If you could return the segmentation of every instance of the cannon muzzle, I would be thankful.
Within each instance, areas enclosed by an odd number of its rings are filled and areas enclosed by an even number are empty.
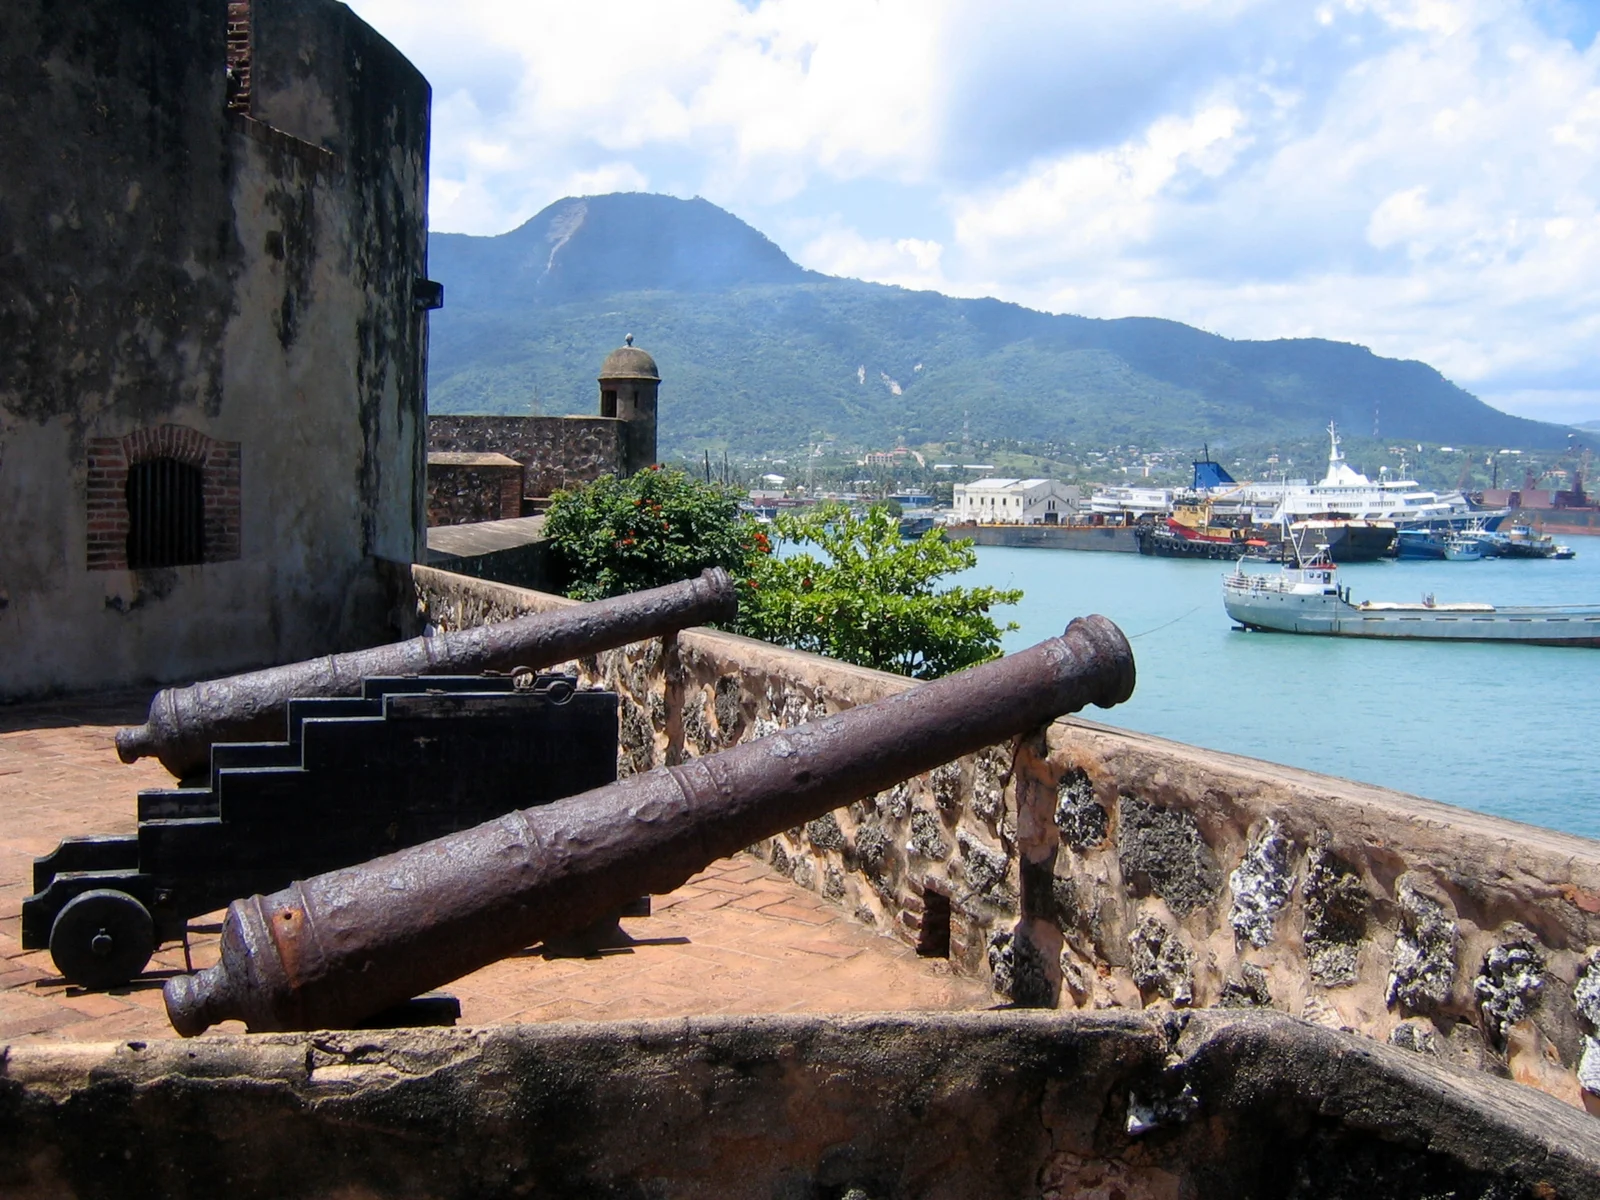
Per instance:
[[[117,752],[123,763],[154,754],[175,777],[181,778],[207,766],[213,742],[276,741],[285,739],[286,703],[291,698],[359,695],[365,677],[480,673],[522,667],[538,669],[707,622],[732,620],[738,611],[735,585],[722,568],[710,568],[693,580],[473,628],[275,667],[159,692],[153,699],[145,726],[120,729],[116,735]]]
[[[346,1027],[542,940],[580,929],[643,893],[666,894],[717,859],[970,752],[1023,733],[1091,703],[1108,708],[1131,695],[1135,676],[1131,647],[1116,626],[1102,616],[1074,620],[1064,634],[1005,658],[678,766],[665,767],[538,808],[522,810],[453,835],[231,904],[225,919],[218,965],[168,982],[164,1002],[175,1030],[189,1037],[224,1019],[243,1019],[252,1032]]]

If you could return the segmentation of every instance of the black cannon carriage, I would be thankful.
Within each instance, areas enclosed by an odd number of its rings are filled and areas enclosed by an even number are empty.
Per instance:
[[[56,967],[71,983],[98,989],[117,986],[140,974],[158,944],[185,939],[189,921],[238,899],[469,828],[514,810],[540,805],[615,782],[618,739],[617,694],[578,687],[572,676],[524,671],[508,675],[369,677],[356,697],[291,699],[287,705],[287,741],[214,744],[204,785],[145,790],[138,795],[138,828],[135,834],[67,838],[34,865],[34,892],[22,904],[22,946],[49,949]]]

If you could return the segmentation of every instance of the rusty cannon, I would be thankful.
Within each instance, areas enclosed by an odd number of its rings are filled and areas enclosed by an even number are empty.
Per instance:
[[[693,580],[473,628],[275,667],[159,692],[153,699],[145,725],[117,731],[116,750],[124,763],[154,754],[175,777],[186,778],[207,767],[212,743],[283,740],[287,701],[296,698],[359,696],[364,678],[421,675],[461,675],[525,667],[535,670],[698,624],[732,619],[737,613],[736,588],[724,569],[712,567]]]
[[[167,1014],[178,1033],[192,1037],[219,1021],[241,1018],[252,1032],[344,1028],[540,941],[574,932],[640,895],[668,893],[714,860],[982,747],[1016,736],[1090,704],[1109,708],[1131,696],[1136,672],[1128,642],[1109,619],[1095,616],[1074,620],[1063,634],[1008,657],[681,765],[665,767],[537,808],[519,810],[468,830],[230,904],[224,923],[218,965],[169,980],[164,989]]]

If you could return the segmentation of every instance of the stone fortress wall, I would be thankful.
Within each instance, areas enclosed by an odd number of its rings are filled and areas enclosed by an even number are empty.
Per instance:
[[[624,421],[611,417],[497,416],[433,414],[428,421],[429,453],[434,455],[454,453],[497,453],[513,459],[524,466],[523,494],[527,497],[547,497],[557,490],[575,488],[605,475],[623,473]],[[430,463],[430,477],[437,473]]]
[[[955,970],[988,976],[999,995],[1019,1005],[1097,1010],[1267,1008],[1404,1048],[1433,1061],[1517,1079],[1575,1106],[1594,1106],[1600,1082],[1600,845],[1374,787],[1067,718],[1018,743],[988,749],[751,848],[800,883],[889,935],[950,958]],[[576,664],[585,681],[614,688],[621,697],[623,774],[676,762],[916,686],[909,680],[705,629],[629,647]],[[570,603],[563,599],[416,566],[412,572],[420,617],[435,629],[459,628]]]
[[[430,527],[496,521],[522,517],[524,467],[506,455],[493,453],[430,453],[428,463],[427,498],[427,520]]]
[[[389,44],[335,0],[12,0],[0,25],[1,144],[0,391],[0,699],[145,681],[179,681],[385,641],[389,603],[378,560],[415,561],[421,553],[425,440],[426,204],[430,93],[426,80]]]

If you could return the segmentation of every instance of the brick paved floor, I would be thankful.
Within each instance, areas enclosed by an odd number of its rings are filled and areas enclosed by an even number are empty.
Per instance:
[[[713,1013],[984,1008],[994,1003],[985,984],[951,975],[946,962],[920,959],[905,945],[859,926],[838,909],[746,857],[719,861],[671,895],[655,898],[652,917],[624,920],[632,944],[581,958],[548,957],[536,947],[447,986],[463,1005],[462,1024],[581,1019],[598,1020]],[[173,1036],[162,1009],[160,983],[185,967],[182,946],[161,948],[143,978],[110,993],[90,993],[63,983],[45,951],[21,951],[20,900],[31,890],[31,861],[70,834],[132,832],[135,794],[141,788],[171,785],[165,770],[149,759],[128,767],[117,761],[111,737],[117,725],[142,722],[147,696],[123,695],[0,708],[0,1044],[43,1039],[93,1041]],[[194,922],[190,948],[196,967],[215,962],[219,914]]]

